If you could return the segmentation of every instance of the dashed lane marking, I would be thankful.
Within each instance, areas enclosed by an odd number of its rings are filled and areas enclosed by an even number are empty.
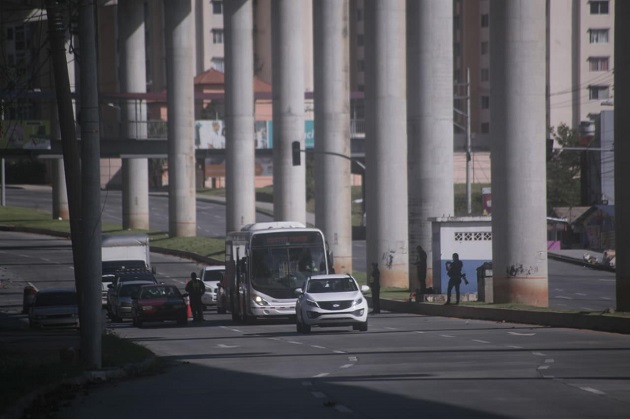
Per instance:
[[[347,407],[343,405],[336,405],[335,408],[338,411],[342,413],[352,413],[352,410]]]
[[[319,374],[318,374],[312,377],[316,378],[319,378],[324,377],[329,375],[329,373],[321,373]]]
[[[343,365],[339,368],[343,368],[343,369],[352,367],[355,365],[353,364],[345,364]]]
[[[312,395],[316,398],[322,399],[327,397],[324,393],[320,392],[311,392]]]
[[[540,356],[545,356],[547,355],[541,352],[532,352],[533,355]]]
[[[475,339],[472,341],[479,343],[486,344],[490,344],[490,342],[488,341],[476,339]]]
[[[318,345],[311,345],[311,347],[319,349],[326,349],[326,347]]]
[[[300,345],[304,344],[302,342],[294,341],[288,341],[288,343],[299,345]]]
[[[332,352],[340,354],[345,354],[346,352],[338,350],[335,350]]]
[[[451,335],[440,335],[441,337],[448,338],[455,338],[455,336]]]
[[[512,332],[508,332],[508,334],[516,336],[533,336],[537,333],[526,333]]]
[[[523,347],[515,345],[506,345],[507,348],[516,349],[523,349]]]
[[[599,390],[589,387],[579,387],[580,389],[594,394],[601,395],[605,395],[605,393]]]

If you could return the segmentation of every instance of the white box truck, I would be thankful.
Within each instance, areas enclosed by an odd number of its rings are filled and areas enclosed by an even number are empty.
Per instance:
[[[103,306],[107,306],[107,300],[108,286],[116,280],[116,274],[125,271],[148,271],[155,272],[151,265],[150,256],[149,236],[145,234],[130,234],[126,235],[102,235],[102,302]]]

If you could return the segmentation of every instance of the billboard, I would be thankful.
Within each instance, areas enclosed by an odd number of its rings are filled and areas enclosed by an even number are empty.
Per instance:
[[[49,123],[48,121],[38,120],[24,120],[20,121],[10,120],[2,120],[0,123],[0,147],[3,149],[51,149]]]

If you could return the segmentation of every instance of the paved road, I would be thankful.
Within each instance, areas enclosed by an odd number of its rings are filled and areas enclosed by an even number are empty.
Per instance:
[[[459,418],[627,418],[630,410],[630,336],[459,319],[430,317],[396,313],[385,313],[371,318],[369,332],[351,332],[348,328],[316,329],[309,335],[296,334],[294,325],[280,322],[250,325],[235,324],[225,315],[207,314],[205,323],[184,328],[163,324],[138,330],[125,324],[114,329],[121,335],[145,345],[156,353],[180,364],[163,375],[109,385],[80,397],[60,413],[60,417],[101,419],[146,417],[157,418],[187,417],[248,418],[376,418],[446,417]]]

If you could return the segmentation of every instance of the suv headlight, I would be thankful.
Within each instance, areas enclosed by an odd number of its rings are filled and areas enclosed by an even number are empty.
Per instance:
[[[313,307],[319,307],[319,306],[316,301],[309,299],[307,299],[306,302],[307,305]]]
[[[354,299],[353,306],[356,306],[362,303],[364,298],[360,297],[355,300]]]

